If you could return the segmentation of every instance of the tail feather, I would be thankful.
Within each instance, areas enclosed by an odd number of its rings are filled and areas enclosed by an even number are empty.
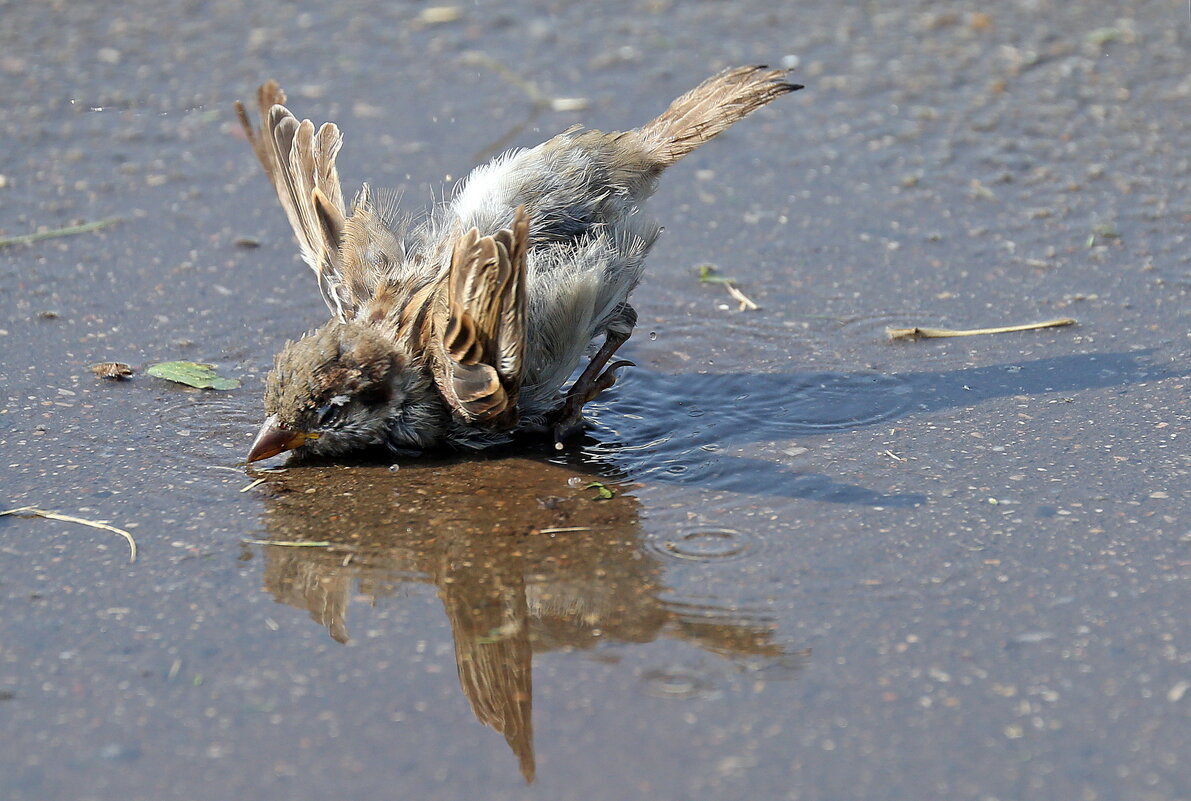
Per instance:
[[[712,77],[672,102],[665,112],[636,131],[643,146],[660,168],[668,167],[745,116],[781,96],[804,87],[786,81],[789,70],[770,70],[763,66],[731,68]]]

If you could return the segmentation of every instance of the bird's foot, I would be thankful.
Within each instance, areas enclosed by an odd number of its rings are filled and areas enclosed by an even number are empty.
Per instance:
[[[586,380],[586,374],[582,375],[569,390],[558,420],[554,423],[553,430],[556,449],[561,450],[567,441],[572,439],[587,427],[582,412],[584,405],[595,399],[604,391],[613,386],[616,380],[616,370],[622,367],[636,365],[628,360],[617,360],[611,364],[593,380]]]

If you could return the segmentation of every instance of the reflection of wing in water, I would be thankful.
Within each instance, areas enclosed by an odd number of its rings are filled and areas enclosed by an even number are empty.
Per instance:
[[[287,558],[294,554],[277,554],[286,558],[270,558],[266,561],[264,583],[277,601],[308,610],[312,619],[326,627],[332,638],[341,643],[347,643],[346,612],[353,577],[349,569],[324,564],[319,560],[299,558]]]
[[[535,770],[532,730],[532,658],[523,585],[519,582],[508,586],[499,581],[490,590],[486,602],[478,606],[466,595],[447,590],[455,584],[447,584],[440,593],[451,625],[460,685],[480,722],[501,732],[519,760],[521,771],[527,781],[533,781]]]
[[[410,583],[434,583],[452,628],[459,682],[478,720],[504,734],[529,782],[535,775],[532,720],[532,654],[562,649],[591,649],[608,642],[647,643],[661,637],[679,639],[722,656],[781,657],[784,649],[773,641],[774,625],[762,616],[707,600],[697,603],[669,597],[660,562],[644,546],[637,499],[625,491],[597,502],[585,479],[571,486],[577,467],[515,458],[405,467],[396,475],[383,468],[324,469],[304,468],[270,476],[265,522],[269,541],[327,543],[319,547],[265,547],[264,585],[278,601],[305,610],[339,642],[348,641],[347,611],[354,592],[378,599],[399,594]]]

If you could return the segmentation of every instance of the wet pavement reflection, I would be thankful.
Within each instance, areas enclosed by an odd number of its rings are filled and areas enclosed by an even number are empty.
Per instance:
[[[570,467],[517,457],[418,464],[394,471],[384,467],[306,467],[262,474],[267,488],[264,518],[265,539],[248,547],[263,549],[263,586],[278,601],[306,611],[340,644],[350,641],[349,608],[352,603],[400,604],[404,584],[433,584],[449,621],[460,686],[478,720],[503,734],[528,782],[536,773],[533,736],[533,658],[552,651],[595,650],[612,643],[635,644],[671,637],[728,660],[749,658],[752,671],[770,664],[796,667],[809,652],[786,649],[775,640],[776,622],[766,615],[730,605],[678,597],[665,585],[664,566],[642,532],[639,503],[630,486],[617,482],[610,498],[598,493],[615,478],[596,472],[585,478]],[[699,532],[665,545],[673,554],[689,551],[694,559],[721,557],[730,532]],[[657,672],[644,678],[655,691],[670,697],[699,692],[698,679]]]

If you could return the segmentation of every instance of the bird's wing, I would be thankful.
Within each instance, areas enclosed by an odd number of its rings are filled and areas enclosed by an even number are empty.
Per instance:
[[[498,428],[512,427],[517,421],[517,405],[523,367],[526,333],[526,254],[529,242],[529,222],[524,207],[518,207],[511,226],[490,236],[481,236],[475,227],[456,240],[443,288],[446,310],[433,336],[434,374],[439,391],[457,416],[470,423],[479,423]]]
[[[243,104],[234,104],[241,124],[275,190],[298,241],[303,259],[315,271],[324,300],[339,320],[348,320],[366,298],[365,281],[353,280],[351,259],[344,259],[344,233],[359,210],[372,213],[370,205],[357,203],[352,216],[347,216],[335,160],[342,144],[342,136],[336,124],[326,122],[316,131],[310,119],[299,122],[284,105],[287,97],[276,82],[269,80],[258,89],[259,127],[253,127]]]

